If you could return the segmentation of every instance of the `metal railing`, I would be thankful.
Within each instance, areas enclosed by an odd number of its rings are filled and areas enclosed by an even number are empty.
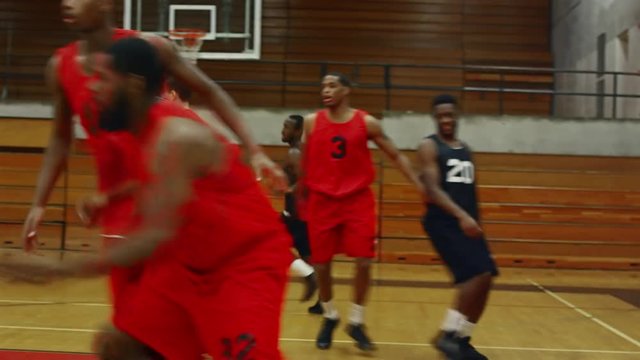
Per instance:
[[[473,114],[473,102],[489,105],[489,113],[500,115],[514,113],[509,107],[514,104],[541,103],[540,108],[528,114],[562,117],[603,118],[618,118],[623,117],[640,118],[640,92],[631,94],[620,91],[620,83],[632,84],[636,82],[640,85],[640,74],[636,73],[569,70],[546,68],[466,65],[431,65],[340,62],[318,61],[261,60],[241,62],[224,62],[224,72],[217,73],[215,62],[212,66],[202,61],[200,65],[221,85],[232,85],[236,87],[269,87],[268,93],[280,92],[281,101],[267,103],[259,96],[246,106],[268,106],[291,107],[286,95],[293,93],[317,94],[320,77],[330,71],[338,70],[350,77],[356,88],[371,90],[380,111],[417,111],[428,110],[426,98],[437,92],[450,92],[458,94]],[[47,58],[42,56],[4,54],[5,63],[0,72],[1,100],[21,99],[24,95],[15,91],[25,84],[43,82],[43,71]],[[395,99],[414,99],[403,106],[394,105]],[[629,110],[621,117],[621,108],[637,109],[634,116],[628,116]],[[605,86],[599,90],[595,84],[604,79]],[[241,70],[233,72],[226,72],[230,65]],[[528,115],[526,108],[515,113]],[[471,94],[476,94],[478,99],[470,100]],[[310,102],[307,106],[318,105]],[[578,88],[594,90],[574,90]]]

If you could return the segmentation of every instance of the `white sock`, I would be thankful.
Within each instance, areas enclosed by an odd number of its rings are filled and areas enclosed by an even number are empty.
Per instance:
[[[324,311],[323,315],[324,317],[329,319],[336,320],[339,318],[339,314],[332,301],[331,300],[327,302],[321,302],[321,305]]]
[[[311,266],[301,259],[297,259],[292,262],[290,266],[290,270],[302,277],[306,277],[314,273],[314,270],[312,266]]]
[[[476,325],[475,323],[472,323],[465,319],[461,320],[458,326],[458,331],[457,329],[458,336],[463,338],[466,337],[471,337],[472,332]]]
[[[449,332],[457,332],[462,321],[466,321],[467,317],[458,311],[453,309],[448,309],[445,318],[441,327],[441,330]]]
[[[351,312],[349,318],[349,323],[353,325],[359,325],[364,323],[364,306],[358,305],[354,303],[351,308]]]

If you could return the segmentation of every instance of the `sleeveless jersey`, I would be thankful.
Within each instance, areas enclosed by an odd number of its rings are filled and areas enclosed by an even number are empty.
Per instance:
[[[125,132],[105,132],[99,130],[99,115],[100,111],[90,88],[92,82],[97,81],[97,74],[87,74],[78,61],[80,43],[77,41],[55,51],[59,61],[57,70],[58,80],[72,113],[78,116],[81,124],[88,136],[88,145],[95,159],[98,184],[99,191],[107,192],[132,179],[133,172],[137,171],[133,163],[128,165],[127,162],[135,160],[126,155],[131,153],[131,135]],[[130,197],[122,197],[112,202],[101,213],[100,222],[105,232],[117,234],[125,231],[126,225],[133,210],[133,203]],[[114,42],[129,37],[136,36],[139,32],[123,29],[115,29],[112,36]]]
[[[274,241],[274,237],[265,235],[283,230],[278,215],[257,182],[251,169],[242,162],[240,147],[232,143],[211,128],[211,135],[223,144],[224,164],[222,171],[210,173],[192,182],[192,195],[189,201],[179,210],[183,223],[174,239],[159,251],[160,257],[171,256],[188,267],[197,271],[208,272],[262,244],[269,241]],[[192,111],[172,102],[161,100],[150,109],[147,126],[140,136],[140,141],[147,170],[164,123],[174,117],[189,119],[208,126],[206,122]],[[147,178],[152,182],[163,174],[148,174]]]
[[[311,190],[335,197],[344,197],[369,187],[375,177],[375,173],[368,144],[368,135],[365,120],[366,112],[357,109],[352,118],[344,123],[336,123],[329,119],[327,110],[317,111],[314,127],[308,136],[303,163],[305,185]]]
[[[464,144],[459,148],[452,148],[435,134],[428,137],[434,141],[437,147],[437,160],[441,178],[440,186],[449,196],[453,201],[475,219],[478,220],[478,207],[476,193],[475,170],[470,149]],[[427,209],[427,217],[441,217],[454,219],[454,218],[438,206],[428,202]]]

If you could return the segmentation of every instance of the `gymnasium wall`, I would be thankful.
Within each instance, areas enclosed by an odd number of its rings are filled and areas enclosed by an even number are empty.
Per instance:
[[[552,39],[555,69],[598,70],[638,73],[640,60],[640,1],[634,0],[554,0],[552,7]],[[605,98],[601,106],[595,97],[556,97],[556,115],[575,117],[593,117],[598,115],[598,107],[602,106],[601,113],[606,117],[611,117],[613,109],[613,99]],[[556,78],[556,89],[562,91],[596,92],[601,80],[604,92],[612,93],[614,85],[613,75],[589,75],[559,74]],[[640,99],[617,99],[617,117],[637,118],[640,114]],[[618,76],[618,93],[636,94],[640,88],[640,79],[636,76]],[[600,35],[604,38],[602,52],[598,52],[598,39]]]
[[[460,134],[476,151],[495,153],[546,154],[609,156],[640,156],[640,149],[637,145],[637,140],[640,135],[640,121],[628,120],[616,120],[552,119],[539,117],[475,115],[463,117],[460,126]],[[48,105],[38,104],[7,104],[0,107],[0,146],[45,146],[48,136],[48,120],[27,121],[23,119],[25,114],[44,119],[49,119],[52,115],[52,110]],[[432,133],[434,129],[433,122],[427,113],[385,113],[383,123],[387,132],[401,149],[413,149],[423,136]],[[308,109],[260,109],[244,108],[242,111],[247,122],[261,143],[265,145],[282,145],[280,133],[282,122],[288,115],[294,113],[305,114],[314,110]],[[208,110],[199,108],[198,112],[206,118],[215,121]],[[81,129],[77,127],[79,137],[83,137]],[[7,120],[13,118],[22,120]]]
[[[310,1],[304,0],[263,0],[262,60],[341,61],[409,64],[538,66],[547,68],[551,65],[548,0],[392,0],[345,1],[341,0]],[[4,0],[0,5],[0,72],[7,70],[19,74],[41,74],[47,58],[55,49],[74,38],[59,21],[59,0]],[[395,68],[389,73],[389,81],[399,86],[499,86],[551,89],[553,79],[547,75],[535,74],[508,76],[501,80],[497,75],[468,70]],[[283,65],[273,63],[237,61],[200,61],[201,68],[213,79],[272,82],[317,81],[324,69],[313,65]],[[292,87],[236,84],[224,86],[241,105],[264,107],[312,107],[317,105],[317,87]],[[428,100],[437,91],[394,90],[387,99],[383,89],[364,89],[356,104],[380,115],[387,107],[396,111],[425,111]],[[503,110],[508,114],[548,115],[552,105],[548,95],[509,94],[504,98]],[[47,91],[38,80],[11,79],[9,90],[10,100],[47,100]],[[472,113],[491,114],[499,111],[498,93],[475,92],[461,96],[465,109]],[[360,67],[330,66],[327,70],[340,70],[355,78],[357,82],[383,84],[385,80],[383,67]],[[155,1],[143,1],[153,14]],[[8,63],[2,59],[7,51],[13,56]],[[117,9],[116,20],[121,20],[121,9]]]

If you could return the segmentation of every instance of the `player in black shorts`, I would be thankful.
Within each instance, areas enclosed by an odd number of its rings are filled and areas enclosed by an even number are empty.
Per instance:
[[[437,133],[424,139],[417,152],[421,178],[428,192],[427,212],[423,219],[423,225],[437,251],[453,276],[458,292],[454,307],[448,310],[441,331],[434,341],[435,347],[451,360],[473,360],[487,359],[470,344],[471,333],[485,309],[493,278],[498,272],[479,223],[478,205],[476,196],[475,171],[471,151],[468,146],[456,137],[457,117],[457,100],[449,95],[440,95],[433,100],[433,114],[437,127]]]
[[[282,141],[289,145],[288,154],[283,168],[291,185],[285,194],[285,205],[282,214],[282,218],[287,228],[293,239],[293,245],[297,252],[300,258],[296,259],[291,265],[291,270],[304,278],[306,287],[302,300],[309,300],[317,288],[317,285],[313,268],[309,265],[310,251],[307,228],[307,223],[300,218],[297,210],[295,194],[296,187],[300,166],[301,148],[300,150],[303,127],[303,117],[299,115],[291,115],[283,122],[282,135]],[[310,313],[322,313],[321,305],[318,303],[308,309]]]

